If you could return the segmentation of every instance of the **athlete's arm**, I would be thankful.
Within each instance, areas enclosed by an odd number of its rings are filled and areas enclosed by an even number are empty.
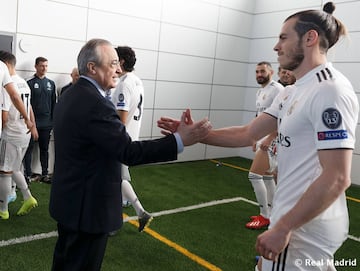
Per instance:
[[[274,259],[284,249],[288,242],[290,237],[291,231],[296,229],[313,219],[325,210],[350,186],[351,182],[350,176],[351,172],[352,153],[352,149],[335,149],[331,150],[322,150],[318,151],[318,155],[322,168],[322,173],[308,188],[293,208],[287,213],[268,231],[260,235],[257,240],[256,245],[257,251],[266,256],[272,251],[270,259]]]
[[[8,84],[7,83],[4,87],[9,95],[10,98],[13,104],[23,117],[28,129],[29,129],[30,131],[34,124],[32,122],[28,117],[27,114],[24,104],[20,96],[17,92],[12,82]]]
[[[234,126],[211,130],[206,138],[201,141],[202,143],[216,146],[227,147],[239,147],[250,146],[263,137],[271,133],[276,131],[277,127],[277,120],[273,116],[264,113],[260,115],[254,119],[248,124],[244,126]]]
[[[29,110],[30,114],[30,119],[34,125],[33,126],[30,130],[32,136],[35,142],[36,140],[37,142],[39,135],[38,137],[38,133],[36,125],[34,113],[32,109],[32,108],[31,104]]]
[[[117,113],[122,123],[126,126],[127,123],[126,123],[128,115],[128,111],[122,110],[117,110]]]
[[[4,127],[5,127],[8,120],[8,111],[2,110],[2,129],[4,129]]]

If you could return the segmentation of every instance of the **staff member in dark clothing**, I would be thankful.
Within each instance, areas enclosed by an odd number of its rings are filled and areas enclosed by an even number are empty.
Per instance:
[[[48,151],[51,131],[52,129],[53,111],[56,101],[56,87],[54,82],[46,77],[48,66],[48,60],[43,57],[37,57],[35,61],[35,66],[36,72],[32,78],[27,81],[28,84],[31,90],[31,104],[34,112],[38,133],[39,134],[38,141],[40,152],[40,160],[42,171],[39,181],[46,183],[52,183],[48,175]],[[35,180],[31,169],[33,146],[34,148],[34,141],[32,137],[24,159],[25,176],[29,179]]]

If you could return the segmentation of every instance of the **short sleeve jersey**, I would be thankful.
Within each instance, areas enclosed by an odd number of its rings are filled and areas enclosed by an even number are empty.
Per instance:
[[[6,107],[4,96],[6,92],[7,91],[3,88],[8,84],[13,82],[13,81],[9,73],[9,71],[7,67],[4,62],[0,61],[0,78],[1,86],[0,101],[1,109],[6,109],[7,105]],[[0,113],[0,124],[2,120],[2,115]],[[2,129],[0,126],[0,134],[1,136],[1,131]]]
[[[315,68],[298,80],[291,86],[287,86],[283,92],[277,97],[272,106],[264,111],[278,119],[278,182],[273,205],[271,220],[272,224],[277,222],[288,210],[292,208],[306,190],[316,179],[321,173],[322,169],[317,154],[317,150],[346,148],[353,149],[355,142],[355,133],[358,117],[359,107],[356,95],[350,82],[328,62]],[[310,223],[315,223],[320,219],[333,219],[347,213],[345,194],[343,195],[326,210]]]
[[[8,111],[8,120],[5,127],[4,126],[2,137],[9,142],[20,147],[27,147],[31,136],[24,121],[24,118],[11,102],[9,95],[6,92],[4,95],[6,102],[7,108],[4,110]],[[30,89],[27,83],[24,79],[17,75],[13,75],[12,78],[14,82],[15,87],[23,102],[28,116],[30,116]]]
[[[278,94],[284,87],[276,81],[272,80],[264,87],[259,89],[256,94],[256,117],[271,105],[274,99]]]
[[[129,72],[119,78],[118,84],[115,90],[112,95],[112,101],[115,106],[116,110],[122,110],[128,112],[128,116],[126,122],[126,130],[133,140],[138,140],[140,132],[143,111],[144,103],[144,88],[142,82],[139,77],[132,72]]]

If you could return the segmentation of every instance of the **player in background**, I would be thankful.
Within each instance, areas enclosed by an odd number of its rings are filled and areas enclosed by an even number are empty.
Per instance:
[[[0,189],[2,194],[12,195],[11,201],[16,199],[15,185],[12,185],[12,179],[21,192],[24,200],[20,209],[18,210],[17,215],[24,215],[30,212],[30,210],[38,205],[37,201],[32,195],[24,176],[21,171],[22,161],[28,145],[31,136],[27,128],[23,117],[11,102],[9,95],[3,90],[4,100],[2,114],[2,133],[0,143]],[[25,80],[16,74],[15,65],[16,67],[16,59],[14,55],[4,51],[0,51],[0,60],[6,64],[17,91],[24,103],[27,113],[31,121],[35,123],[34,116],[30,103],[30,89]],[[1,219],[8,219],[9,215],[7,203],[3,202],[0,212]],[[34,125],[31,132],[32,136],[37,140],[37,133],[36,126]]]
[[[270,223],[269,219],[276,185],[275,186],[274,174],[276,167],[276,163],[275,159],[276,153],[276,140],[277,132],[275,131],[257,142],[253,146],[253,151],[255,151],[255,155],[249,171],[248,177],[253,187],[260,210],[260,215],[252,216],[250,222],[246,223],[246,227],[250,229],[261,229],[267,227]],[[257,83],[261,85],[256,94],[256,117],[260,115],[266,109],[271,105],[274,99],[283,88],[283,86],[272,79],[274,72],[270,63],[265,61],[257,63],[256,70],[256,77]]]
[[[116,109],[121,121],[126,127],[127,132],[134,141],[139,139],[144,103],[144,88],[142,82],[138,76],[133,72],[136,61],[136,55],[132,48],[125,46],[120,46],[115,48],[119,58],[120,66],[122,71],[120,75],[118,84],[112,95],[112,101]],[[131,178],[128,166],[122,164],[122,185],[121,185],[123,201],[123,206],[129,206],[129,201],[135,210],[138,217],[139,225],[138,229],[140,233],[144,228],[148,226],[153,218],[143,207],[134,190],[130,182]]]
[[[285,86],[294,84],[296,81],[296,79],[292,71],[287,70],[279,66],[278,71],[278,78],[279,76],[278,83],[279,83],[283,85],[285,88]]]

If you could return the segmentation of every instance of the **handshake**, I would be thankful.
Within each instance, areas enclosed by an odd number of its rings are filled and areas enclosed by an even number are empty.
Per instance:
[[[177,132],[180,136],[182,140],[184,146],[189,146],[202,141],[205,137],[206,138],[209,132],[212,128],[211,124],[207,117],[197,122],[192,119],[190,109],[188,109],[184,112],[183,112],[180,120],[173,119],[168,117],[161,117],[157,122],[158,127],[162,129],[161,132],[164,135],[166,135]]]

